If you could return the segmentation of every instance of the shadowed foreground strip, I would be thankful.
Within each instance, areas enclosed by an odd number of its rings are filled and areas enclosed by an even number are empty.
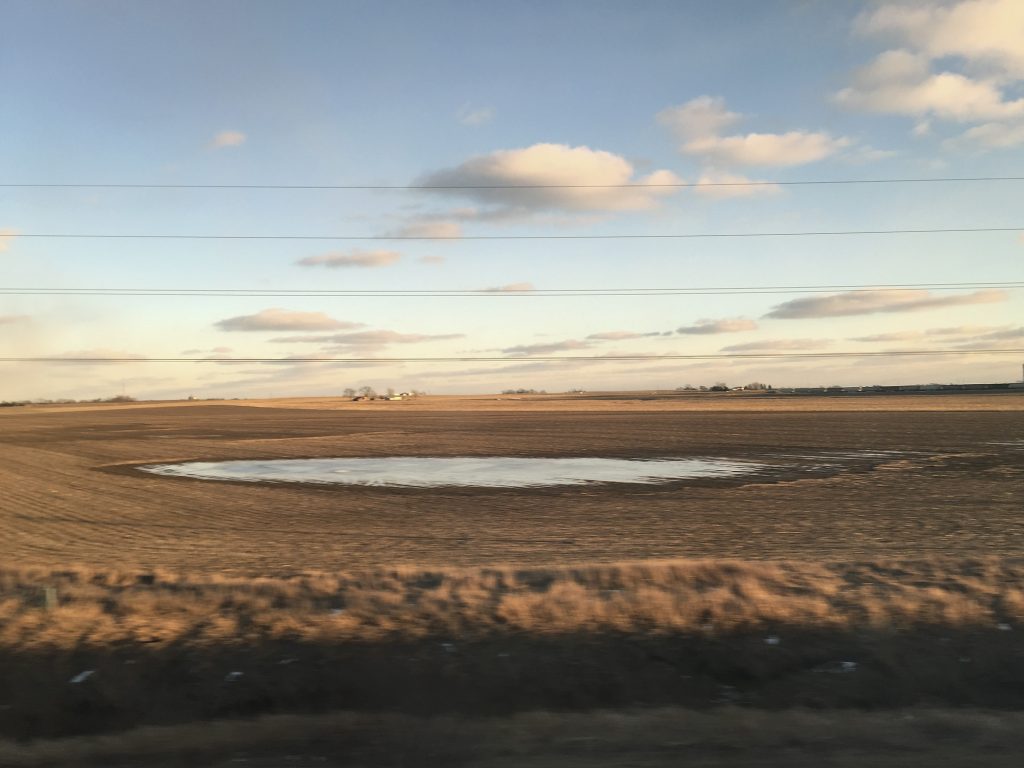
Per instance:
[[[0,735],[16,738],[49,738],[229,717],[347,710],[361,713],[505,717],[538,710],[575,711],[642,706],[709,710],[728,705],[771,710],[794,707],[885,708],[920,706],[980,707],[1007,710],[1024,708],[1024,559],[987,559],[834,563],[691,561],[552,569],[385,570],[359,574],[307,573],[284,579],[189,576],[167,572],[102,572],[86,569],[5,571],[0,576]]]
[[[416,717],[404,715],[369,715],[346,712],[305,716],[270,716],[251,721],[230,721],[172,727],[147,727],[114,736],[84,737],[24,745],[0,742],[0,763],[11,768],[43,768],[49,766],[193,766],[197,768],[295,766],[478,766],[482,768],[595,768],[599,766],[659,767],[664,766],[879,766],[883,768],[984,766],[1018,766],[1024,751],[1024,714],[986,711],[918,709],[883,713],[787,711],[767,712],[725,707],[707,712],[667,709],[582,713],[531,712],[502,718]]]

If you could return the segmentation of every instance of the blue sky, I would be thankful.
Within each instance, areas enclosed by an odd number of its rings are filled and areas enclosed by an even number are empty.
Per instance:
[[[686,183],[1024,175],[1024,4],[1011,0],[928,2],[461,2],[8,2],[0,6],[1,182],[10,183],[469,185]],[[952,184],[428,191],[0,188],[0,259],[5,287],[429,289],[862,285],[1023,280],[1024,243],[1019,232],[693,240],[472,240],[471,236],[641,234],[1021,226],[1021,181]],[[644,388],[758,380],[784,385],[1012,379],[1020,373],[1018,357],[951,355],[927,358],[530,363],[530,356],[1002,348],[1024,347],[1022,291],[966,290],[897,293],[555,298],[519,293],[462,298],[116,297],[0,296],[1,356],[380,357],[471,355],[509,357],[509,363],[316,365],[159,364],[79,365],[6,364],[0,398],[95,397],[126,391],[142,397],[331,394],[348,385],[474,392],[509,388]],[[368,241],[52,239],[20,236],[32,233],[446,235],[445,241]]]

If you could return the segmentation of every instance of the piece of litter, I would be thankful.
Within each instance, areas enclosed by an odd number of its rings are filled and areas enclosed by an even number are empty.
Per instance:
[[[286,658],[279,661],[279,665],[289,665],[298,661],[298,659],[293,657],[289,657],[291,658]]]
[[[335,608],[330,610],[330,615],[335,616],[341,615],[344,613],[344,609],[340,608]]]
[[[68,681],[72,684],[79,684],[85,681],[95,674],[95,670],[85,670],[76,675]]]
[[[765,644],[774,646],[780,644],[781,640],[778,636],[770,635],[764,639]]]
[[[851,661],[836,661],[820,665],[814,669],[814,671],[835,674],[839,674],[856,672],[858,667],[857,662]]]
[[[1012,631],[1012,626],[1008,624],[1004,623],[1000,623],[996,625],[997,629],[1001,631]]]
[[[455,644],[448,642],[444,642],[446,643],[441,643],[441,647],[447,652],[452,653],[455,649]]]
[[[498,658],[506,658],[510,657],[510,653],[501,653],[497,654]]]
[[[239,680],[243,677],[244,673],[240,671],[233,671],[228,673],[225,677],[225,681],[231,682]]]

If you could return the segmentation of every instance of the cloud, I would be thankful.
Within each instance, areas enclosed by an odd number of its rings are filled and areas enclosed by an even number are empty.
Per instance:
[[[30,321],[30,317],[27,315],[0,315],[0,325],[8,325],[24,323]]]
[[[722,130],[743,119],[741,114],[727,111],[724,98],[704,95],[696,98],[682,105],[667,108],[658,113],[657,120],[682,139],[691,139],[721,134]]]
[[[188,349],[181,352],[182,355],[209,354],[216,354],[221,355],[233,352],[232,348],[224,346],[220,346],[209,349],[200,349],[198,348]]]
[[[17,235],[17,231],[9,228],[0,229],[0,253],[8,251],[13,240]]]
[[[216,134],[211,141],[211,146],[216,149],[240,146],[245,143],[247,137],[245,133],[235,130],[225,130]]]
[[[521,356],[544,355],[561,352],[581,350],[590,348],[591,346],[587,341],[573,340],[564,340],[564,341],[530,345],[520,345],[507,348],[501,350],[503,354],[511,356]]]
[[[529,282],[521,282],[497,286],[489,287],[481,290],[488,292],[497,293],[512,292],[519,292],[534,291],[534,285]]]
[[[698,194],[709,199],[722,199],[757,196],[762,195],[773,195],[781,192],[781,187],[777,184],[751,179],[742,175],[723,172],[707,171],[701,175],[694,190]]]
[[[971,293],[941,296],[922,290],[895,290],[891,291],[854,291],[835,294],[794,299],[778,305],[765,315],[766,318],[787,319],[799,319],[919,311],[954,306],[1002,302],[1008,299],[1007,292],[1000,290],[980,290]]]
[[[861,34],[894,40],[898,47],[881,53],[873,62],[855,73],[852,84],[834,96],[840,104],[859,110],[912,116],[919,119],[913,135],[925,136],[931,131],[929,117],[958,123],[983,123],[964,132],[958,140],[946,143],[951,148],[966,142],[993,150],[1024,144],[1024,99],[1006,96],[1017,91],[1024,76],[1024,4],[1017,0],[962,0],[958,2],[930,3],[887,2],[861,14],[854,25]]]
[[[741,352],[803,350],[814,350],[824,348],[832,343],[830,339],[801,338],[803,339],[773,339],[728,346],[721,348],[721,352]]]
[[[459,122],[464,125],[471,126],[479,126],[490,122],[495,117],[495,110],[490,107],[476,107],[466,104],[458,110],[457,117]]]
[[[738,318],[712,319],[705,318],[697,321],[694,325],[676,328],[676,333],[687,335],[705,335],[729,333],[753,330],[759,328],[756,322],[748,318],[736,317]]]
[[[345,268],[356,267],[367,268],[387,266],[395,263],[401,259],[401,255],[396,251],[382,250],[365,251],[356,249],[345,253],[336,252],[307,257],[297,261],[296,264],[303,266],[321,266],[331,268]]]
[[[434,255],[427,255],[419,258],[417,261],[424,264],[431,265],[442,265],[446,260],[444,256]]]
[[[360,327],[364,324],[337,320],[321,312],[312,312],[292,311],[281,308],[269,308],[254,314],[238,316],[218,321],[215,325],[222,330],[229,331],[292,331],[333,330]]]
[[[430,190],[436,194],[468,198],[493,207],[488,213],[501,215],[524,214],[553,209],[571,212],[613,212],[651,209],[662,198],[678,191],[671,187],[620,187],[624,185],[678,184],[682,181],[670,171],[659,170],[645,176],[635,176],[633,165],[621,156],[583,146],[543,143],[520,149],[501,150],[471,158],[457,166],[427,174],[416,185],[458,188]]]
[[[429,217],[417,217],[399,227],[388,232],[388,236],[403,238],[458,239],[462,237],[462,227],[460,222],[448,219]]]
[[[904,332],[892,332],[859,337],[855,337],[848,339],[852,341],[868,343],[873,342],[893,342],[914,340],[923,338],[926,335],[920,331],[906,331]]]
[[[683,151],[689,154],[702,156],[717,163],[728,165],[770,166],[781,167],[807,164],[823,159],[850,145],[850,140],[842,137],[836,138],[825,132],[791,131],[783,134],[755,133],[733,136],[707,136],[687,142],[683,147]]]
[[[616,341],[629,340],[650,337],[657,337],[663,335],[659,332],[651,332],[645,333],[621,331],[612,331],[608,332],[602,332],[588,335],[586,340],[603,341]]]
[[[999,331],[1006,330],[1009,326],[956,326],[954,327],[948,327],[928,329],[925,333],[931,336],[966,336]]]
[[[1018,0],[963,0],[950,4],[929,4],[887,3],[861,15],[856,22],[860,32],[871,35],[892,35],[911,45],[930,58],[958,57],[976,65],[1017,77],[1024,77],[1024,5]]]
[[[845,137],[834,137],[825,132],[791,131],[784,133],[751,133],[739,135],[722,135],[722,130],[741,120],[743,115],[727,111],[723,98],[701,96],[679,106],[669,108],[659,113],[656,119],[674,133],[680,142],[680,150],[687,154],[699,156],[710,162],[726,166],[738,165],[783,167],[810,163],[826,158],[853,143]]]
[[[922,118],[929,116],[956,122],[970,122],[1014,118],[1024,115],[1024,98],[1008,102],[994,82],[973,79],[962,74],[950,72],[930,73],[927,58],[905,50],[891,50],[880,54],[872,63],[855,73],[853,85],[835,93],[835,99],[840,105],[856,110],[912,116]]]
[[[89,348],[91,349],[77,350],[64,352],[51,356],[56,358],[73,359],[95,359],[99,361],[112,358],[136,360],[143,360],[148,359],[147,356],[108,348]]]
[[[464,334],[409,334],[401,333],[391,330],[373,330],[360,332],[326,335],[313,335],[282,337],[271,339],[274,343],[313,343],[330,344],[345,347],[379,347],[391,344],[404,344],[464,338]]]

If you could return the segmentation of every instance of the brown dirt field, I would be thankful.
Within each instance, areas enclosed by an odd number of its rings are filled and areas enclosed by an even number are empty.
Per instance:
[[[841,398],[802,398],[803,407],[828,410],[714,410],[706,399],[699,410],[667,404],[568,403],[555,410],[481,410],[464,402],[345,403],[333,410],[217,404],[8,409],[1,416],[0,529],[8,564],[84,564],[280,574],[309,569],[339,570],[408,564],[423,566],[536,565],[688,557],[728,557],[817,560],[952,554],[1016,554],[1024,551],[1024,452],[1019,441],[1024,432],[1024,395],[870,397],[870,411],[833,410],[866,401]],[[658,457],[717,456],[770,462],[773,469],[746,482],[698,482],[645,486],[604,484],[572,489],[394,489],[227,483],[158,477],[133,470],[132,464],[199,459],[473,455]],[[827,453],[835,466],[810,470]],[[950,396],[965,410],[948,410]]]
[[[628,765],[1018,765],[1024,758],[1018,711],[1024,710],[1024,395],[1002,394],[775,399],[752,396],[482,399],[431,398],[395,403],[355,403],[333,400],[54,406],[0,409],[0,520],[0,765],[396,765],[569,766]],[[183,460],[391,455],[719,457],[760,461],[769,468],[749,477],[647,486],[604,484],[558,489],[387,489],[199,481],[146,475],[135,465]],[[44,608],[43,587],[57,588],[58,605]]]

